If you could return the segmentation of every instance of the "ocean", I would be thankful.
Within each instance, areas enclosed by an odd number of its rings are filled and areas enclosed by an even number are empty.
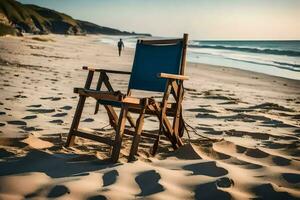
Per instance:
[[[189,62],[209,64],[235,68],[267,74],[291,79],[300,80],[300,41],[231,41],[213,41],[191,40],[190,39],[188,47],[187,60]],[[122,37],[126,48],[134,48],[137,38],[136,36],[106,36],[100,39],[101,42],[116,45],[117,41]]]

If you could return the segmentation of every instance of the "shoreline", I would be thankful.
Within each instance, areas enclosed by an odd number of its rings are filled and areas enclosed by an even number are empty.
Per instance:
[[[255,54],[247,52],[241,51],[228,51],[229,47],[225,46],[220,46],[225,48],[224,52],[220,52],[220,49],[210,48],[216,46],[212,45],[212,41],[201,41],[203,42],[207,42],[211,45],[204,49],[198,47],[202,46],[193,45],[194,42],[198,43],[198,40],[192,40],[189,46],[188,51],[187,61],[202,64],[211,64],[217,66],[222,66],[256,72],[270,75],[275,76],[287,78],[295,80],[300,80],[300,72],[298,68],[300,66],[294,63],[300,62],[300,60],[297,61],[297,57],[290,57],[288,59],[282,55],[280,60],[279,55],[265,54]],[[109,44],[113,46],[116,42],[118,38],[122,36],[104,36],[104,39],[99,39],[99,43]],[[131,48],[135,48],[133,37],[129,37],[123,36],[123,38],[125,42],[125,46]],[[284,50],[268,49],[268,50],[277,52],[284,51],[291,51],[289,50]],[[232,46],[232,48],[242,49],[246,47],[240,46]],[[216,45],[222,42],[222,41],[215,41]],[[257,42],[255,41],[242,41],[245,42]],[[229,43],[233,41],[231,41],[224,41]],[[254,46],[251,50],[255,50]],[[270,42],[269,40],[264,42]],[[253,60],[254,57],[257,60]],[[296,53],[297,51],[293,52]]]

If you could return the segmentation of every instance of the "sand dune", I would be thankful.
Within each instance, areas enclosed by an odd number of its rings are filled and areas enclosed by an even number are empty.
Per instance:
[[[191,77],[185,86],[184,116],[189,124],[196,128],[197,133],[190,132],[191,140],[184,136],[185,145],[174,153],[169,142],[163,138],[160,144],[159,153],[154,157],[150,157],[151,139],[142,138],[139,153],[139,160],[128,163],[127,159],[132,137],[125,136],[121,153],[120,163],[114,164],[107,162],[108,155],[111,150],[108,146],[84,139],[78,139],[76,146],[68,148],[63,147],[78,99],[77,95],[73,94],[73,87],[82,87],[87,74],[80,67],[86,65],[125,70],[130,70],[133,57],[133,49],[125,49],[123,57],[118,57],[115,47],[96,42],[100,36],[67,36],[49,35],[50,40],[46,42],[33,40],[32,36],[0,38],[0,199],[42,199],[49,198],[72,199],[246,199],[300,199],[300,83],[296,81],[228,68],[188,63],[187,72]],[[108,137],[113,137],[113,130],[109,128],[105,109],[101,107],[97,115],[93,115],[95,101],[89,98],[81,120],[81,129],[97,132],[101,131]],[[114,87],[126,92],[128,76],[112,75],[111,79]],[[158,128],[157,120],[151,117],[146,119],[145,129],[151,132]],[[198,134],[215,139],[211,141],[202,139]],[[161,94],[154,94],[158,99]]]

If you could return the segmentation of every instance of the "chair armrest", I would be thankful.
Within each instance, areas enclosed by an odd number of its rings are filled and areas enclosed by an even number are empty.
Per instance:
[[[95,90],[91,89],[79,88],[75,88],[73,89],[74,93],[79,93],[77,94],[82,95],[88,97],[92,97],[98,100],[99,99],[101,99],[113,101],[121,101],[124,97],[126,95],[124,95],[119,91],[114,92],[104,91]]]
[[[172,79],[179,80],[187,80],[190,78],[187,76],[175,74],[161,73],[160,72],[157,76],[160,78]]]
[[[131,73],[132,72],[122,71],[114,70],[100,69],[96,69],[91,67],[85,66],[83,66],[82,69],[85,70],[93,71],[98,72],[112,73],[119,74],[125,74],[130,75]]]

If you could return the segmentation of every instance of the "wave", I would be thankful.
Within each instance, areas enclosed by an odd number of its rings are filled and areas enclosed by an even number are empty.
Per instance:
[[[298,64],[294,64],[282,62],[274,61],[275,64],[283,65],[290,66],[294,68],[299,68],[300,70],[300,65]]]
[[[298,51],[287,50],[271,49],[262,49],[258,48],[242,47],[227,46],[217,45],[189,45],[189,47],[194,48],[207,48],[214,49],[229,50],[246,52],[253,53],[259,53],[277,55],[282,55],[289,56],[300,57],[300,52]]]
[[[275,62],[276,61],[272,62],[275,64],[264,63],[258,62],[247,60],[238,59],[232,58],[227,58],[229,59],[239,61],[255,64],[261,65],[270,66],[278,68],[287,70],[296,72],[300,72],[300,69],[296,69],[293,67],[295,66],[287,63]],[[287,67],[289,66],[294,66],[292,67]],[[282,65],[287,65],[285,66]],[[280,65],[277,65],[278,64]]]

